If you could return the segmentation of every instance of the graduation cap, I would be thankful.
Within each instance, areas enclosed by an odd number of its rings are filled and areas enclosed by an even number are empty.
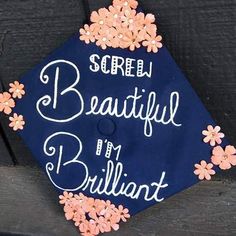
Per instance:
[[[204,179],[209,180],[220,169],[227,170],[236,164],[236,149],[229,145],[223,134],[213,120],[162,42],[162,37],[158,35],[154,16],[150,14],[145,15],[140,10],[136,0],[114,0],[111,6],[94,11],[91,15],[91,24],[83,27],[78,34],[73,36],[17,82],[11,83],[9,92],[0,94],[0,110],[10,116],[10,127],[17,130],[37,160],[60,195],[60,203],[64,205],[66,218],[73,221],[84,235],[94,235],[112,230],[118,230],[120,221],[125,221],[131,216],[191,186]]]

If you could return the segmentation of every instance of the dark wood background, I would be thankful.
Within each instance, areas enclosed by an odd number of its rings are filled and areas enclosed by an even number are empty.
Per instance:
[[[155,13],[159,27],[159,32],[163,35],[165,44],[214,118],[221,127],[233,145],[236,145],[236,65],[235,61],[236,45],[236,0],[139,0],[146,12]],[[78,235],[72,224],[65,221],[61,208],[56,202],[57,196],[49,182],[38,167],[31,155],[18,136],[8,129],[8,122],[1,114],[0,118],[2,129],[0,135],[0,234],[31,235]],[[56,47],[60,46],[68,37],[78,30],[85,21],[85,12],[83,7],[82,0],[0,0],[0,77],[3,82],[3,86],[7,87],[8,83],[17,79],[40,61]],[[121,230],[110,235],[127,235],[132,236],[141,235],[160,236],[179,235],[236,235],[236,168],[218,175],[210,182],[204,182],[167,200],[163,203],[149,209],[131,219],[129,223],[122,225]],[[91,11],[110,4],[111,0],[90,0],[89,4]],[[14,154],[9,153],[4,141],[7,137]]]

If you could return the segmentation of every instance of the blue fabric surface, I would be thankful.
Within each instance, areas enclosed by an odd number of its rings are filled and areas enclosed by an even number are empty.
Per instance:
[[[210,161],[212,147],[203,142],[202,130],[214,122],[174,61],[165,47],[156,54],[152,53],[147,53],[145,48],[141,48],[133,52],[121,49],[108,49],[104,51],[93,44],[87,45],[79,40],[75,34],[62,46],[56,50],[20,80],[25,85],[26,93],[25,97],[16,104],[15,112],[23,115],[26,122],[25,129],[19,132],[34,156],[51,179],[58,191],[78,189],[74,192],[83,192],[87,195],[102,199],[109,199],[115,204],[121,204],[128,208],[134,214],[193,185],[198,182],[198,178],[193,173],[195,164],[203,160]],[[151,121],[152,133],[147,127],[145,135],[145,121],[134,117],[128,118],[105,115],[89,115],[91,97],[97,96],[99,105],[106,97],[117,98],[119,112],[123,109],[123,101],[130,95],[127,104],[127,112],[132,110],[134,103],[133,98],[135,91],[135,87],[140,98],[135,102],[137,112],[143,104],[143,114],[147,114],[147,109],[159,105],[159,119],[166,105],[166,123],[170,114],[170,97],[173,92],[173,105],[175,107],[178,93],[179,104],[173,119],[176,125],[171,122],[166,124]],[[105,74],[100,71],[92,72],[89,66],[94,66],[89,59],[92,54],[96,54],[101,57],[107,55],[144,60],[144,71],[149,71],[150,61],[154,64],[151,78],[144,76],[143,78],[122,76],[122,71],[118,69],[118,75]],[[71,62],[79,69],[80,79],[74,88],[80,92],[84,102],[83,106],[77,92],[70,91],[62,95],[60,93],[74,83],[76,79],[76,71],[74,67],[62,61],[49,66],[41,76],[44,81],[40,80],[40,73],[47,64],[56,60],[63,60]],[[112,142],[115,148],[121,145],[119,158],[116,160],[118,149],[113,151],[110,158],[104,157],[108,142]],[[54,122],[42,117],[36,108],[38,102],[41,113],[53,120],[65,120],[83,109],[78,117],[68,122]],[[112,168],[118,166],[117,175],[113,172],[109,186],[104,187],[108,167]],[[58,71],[58,82],[57,105],[53,108],[53,95],[55,88],[55,76]],[[96,155],[97,144],[98,140],[102,140],[103,148],[100,155]],[[51,101],[46,99],[44,105],[38,101],[47,94],[51,97]],[[148,96],[152,98],[156,95],[156,102],[147,104]],[[90,188],[92,182],[88,181],[89,176],[96,180],[92,190]],[[114,194],[121,188],[126,189],[126,193]],[[107,69],[110,69],[110,58],[107,56]],[[120,178],[116,177],[123,168]],[[100,182],[100,192],[96,188]],[[137,61],[132,61],[134,68]],[[111,184],[111,180],[118,179],[116,184],[114,180]],[[158,191],[158,183],[162,185]],[[153,90],[156,94],[149,95]],[[136,73],[135,67],[131,73]],[[159,180],[164,175],[163,181]],[[50,141],[45,144],[46,139]]]

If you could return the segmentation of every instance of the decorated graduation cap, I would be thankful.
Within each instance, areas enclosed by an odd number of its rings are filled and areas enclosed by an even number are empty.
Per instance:
[[[83,27],[80,32],[72,37],[17,82],[11,83],[9,91],[0,94],[0,110],[9,116],[9,126],[19,133],[47,175],[52,184],[59,193],[60,202],[64,207],[66,219],[73,221],[83,235],[96,235],[118,229],[121,221],[126,222],[129,217],[195,184],[200,180],[209,180],[217,171],[229,169],[236,164],[236,149],[227,143],[219,127],[214,122],[183,74],[161,42],[162,38],[158,33],[154,15],[142,13],[138,8],[138,2],[134,0],[114,0],[111,6],[92,12],[90,24]]]

